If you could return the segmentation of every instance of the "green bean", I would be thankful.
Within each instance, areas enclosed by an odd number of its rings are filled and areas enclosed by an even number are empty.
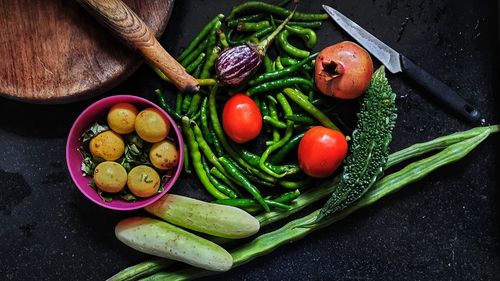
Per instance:
[[[295,149],[298,145],[303,136],[304,136],[305,132],[303,132],[299,134],[290,139],[280,150],[269,158],[269,162],[275,164],[277,164],[283,161],[290,152],[291,150]]]
[[[179,56],[176,60],[181,61],[191,53],[195,48],[199,46],[200,42],[210,33],[216,23],[224,18],[224,15],[220,14],[219,14],[207,24],[205,25],[201,31],[192,41],[186,48]]]
[[[314,89],[314,84],[309,80],[299,77],[288,77],[290,78],[285,78],[278,80],[270,81],[253,87],[247,90],[248,95],[252,96],[252,95],[281,89],[295,85],[303,85],[311,89]]]
[[[280,121],[272,117],[268,116],[264,116],[263,119],[263,120],[265,123],[270,125],[275,128],[280,129],[286,129],[287,126],[286,123]]]
[[[289,120],[296,122],[294,123],[299,123],[308,125],[312,125],[316,123],[317,120],[307,115],[301,114],[293,114],[295,115],[287,116],[286,115],[286,119]]]
[[[334,130],[339,130],[337,126],[322,112],[308,101],[308,97],[303,94],[299,91],[295,89],[289,88],[284,88],[284,92],[287,96],[289,98],[293,101],[312,116],[318,120],[324,126]]]
[[[238,196],[235,192],[225,185],[217,180],[217,179],[210,174],[210,169],[204,158],[202,157],[201,161],[204,169],[210,181],[216,188],[216,189],[230,198],[237,198]]]
[[[179,120],[181,119],[181,115],[176,112],[168,103],[163,93],[158,89],[157,89],[154,91],[157,96],[160,106],[173,118],[177,120]]]
[[[307,28],[317,28],[321,27],[322,23],[322,21],[316,21],[302,22],[294,21],[290,21],[286,24],[289,26],[297,26]],[[284,21],[282,20],[276,20],[277,23],[281,23]]]
[[[203,100],[201,104],[200,115],[201,124],[201,128],[203,135],[204,138],[208,144],[213,144],[213,141],[212,136],[210,132],[208,123],[207,112],[208,99],[206,96]]]
[[[282,50],[286,52],[289,55],[293,57],[300,58],[302,59],[308,57],[310,54],[310,52],[306,50],[300,49],[292,45],[288,40],[290,33],[286,28],[285,30],[281,31],[277,37],[276,36],[276,41]]]
[[[267,73],[272,71],[272,61],[267,54],[264,57],[263,62],[266,74]]]
[[[219,179],[223,182],[230,188],[235,192],[236,192],[239,197],[244,197],[242,193],[240,192],[238,188],[233,181],[225,175],[220,170],[215,167],[212,167],[210,170],[210,174],[215,177]]]
[[[266,20],[262,20],[264,21],[254,22],[240,22],[237,26],[237,30],[240,31],[258,31],[268,27],[270,27],[270,22]]]
[[[139,278],[146,277],[157,272],[162,269],[167,267],[173,264],[175,261],[163,258],[154,258],[140,263],[133,266],[128,267],[107,279],[107,281],[127,281],[138,280]]]
[[[260,207],[259,203],[255,200],[254,199],[242,198],[238,198],[236,199],[224,199],[212,201],[212,203],[213,203],[232,206],[240,208],[253,207],[253,208],[258,207]],[[283,203],[277,202],[273,200],[268,199],[264,199],[265,202],[271,207],[275,207],[280,209],[289,210],[292,208],[290,206]]]
[[[390,155],[386,164],[386,169],[405,161],[410,158],[417,157],[425,154],[431,151],[443,149],[449,146],[477,136],[481,134],[486,130],[490,130],[491,133],[495,133],[500,131],[500,125],[495,125],[487,127],[478,127],[465,131],[458,132],[448,135],[436,138],[430,141],[415,144],[402,150],[396,152]]]
[[[274,151],[278,149],[286,143],[291,137],[293,133],[293,128],[294,122],[287,120],[287,127],[284,135],[282,139],[267,148],[262,155],[259,163],[259,167],[264,171],[273,177],[280,178],[286,175],[286,173],[277,174],[266,166],[265,163],[270,154]],[[282,93],[278,93],[277,98],[284,112],[285,116],[293,115],[293,111],[285,97]]]
[[[221,192],[212,184],[207,175],[203,167],[201,158],[202,158],[197,141],[196,141],[194,133],[191,127],[191,122],[188,117],[184,116],[181,121],[184,134],[192,162],[192,165],[200,181],[208,192],[213,196],[218,199],[225,199],[229,198],[225,194]]]
[[[222,165],[227,173],[236,181],[242,183],[243,187],[251,194],[264,209],[267,213],[270,211],[269,207],[262,196],[257,188],[242,174],[236,168],[231,161],[229,161],[227,157],[223,156],[219,158],[219,161]]]
[[[236,15],[248,10],[257,10],[277,15],[284,18],[288,17],[291,13],[291,11],[273,4],[257,1],[249,1],[234,7],[231,12],[227,18],[229,20],[233,19]],[[296,12],[295,13],[292,18],[292,20],[301,21],[318,21],[328,19],[328,14],[316,14]]]
[[[205,53],[201,53],[198,58],[197,58],[190,64],[186,67],[186,72],[191,74],[203,61],[206,56],[206,54]]]
[[[231,146],[228,141],[225,137],[222,127],[217,114],[216,101],[215,97],[217,92],[217,86],[214,86],[211,91],[209,97],[209,115],[213,126],[214,132],[220,142],[222,146],[227,152],[236,162],[252,172],[253,174],[266,181],[271,182],[275,182],[275,179],[263,173],[249,164],[244,161]]]
[[[219,41],[219,42],[223,49],[225,49],[229,47],[229,43],[228,45],[226,34],[220,29],[217,30],[217,34]]]
[[[181,61],[180,62],[182,66],[186,67],[194,61],[205,49],[208,43],[208,39],[206,39],[193,51],[185,58]]]
[[[315,32],[311,29],[298,26],[288,26],[288,25],[284,27],[290,32],[290,33],[298,36],[303,40],[305,45],[309,48],[313,48],[317,42],[317,37],[316,32]]]
[[[314,53],[301,61],[297,63],[287,67],[281,70],[279,70],[272,72],[267,72],[249,81],[248,85],[254,85],[258,84],[272,80],[275,80],[289,75],[295,72],[310,61],[314,59],[318,54],[319,53]],[[279,60],[282,62],[283,60],[284,59]]]
[[[250,22],[260,20],[264,18],[265,16],[265,14],[252,14],[254,15],[250,15],[234,19],[227,21],[227,26],[230,28],[236,27],[239,23],[244,22]]]

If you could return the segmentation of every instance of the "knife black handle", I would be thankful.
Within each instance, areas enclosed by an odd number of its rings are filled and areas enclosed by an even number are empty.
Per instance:
[[[477,109],[466,101],[447,85],[434,77],[405,56],[401,55],[401,60],[403,71],[408,77],[418,83],[434,97],[456,113],[464,117],[468,120],[474,123],[478,122],[481,116]]]

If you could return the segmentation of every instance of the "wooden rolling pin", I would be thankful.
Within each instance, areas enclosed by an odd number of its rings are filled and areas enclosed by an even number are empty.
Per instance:
[[[118,38],[122,40],[133,49],[139,51],[149,64],[158,68],[162,71],[179,90],[189,92],[195,92],[199,91],[199,84],[197,80],[187,73],[183,67],[162,47],[145,23],[124,3],[120,0],[77,0],[84,8],[92,14],[103,24],[113,32]]]

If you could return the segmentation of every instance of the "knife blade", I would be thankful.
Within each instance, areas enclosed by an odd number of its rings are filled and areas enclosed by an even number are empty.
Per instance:
[[[402,54],[393,49],[348,18],[333,8],[323,4],[323,8],[337,24],[382,63],[392,73],[402,73],[422,86],[426,92],[446,106],[454,112],[474,123],[478,122],[481,117],[481,115],[475,107],[466,101],[451,88],[436,78]]]

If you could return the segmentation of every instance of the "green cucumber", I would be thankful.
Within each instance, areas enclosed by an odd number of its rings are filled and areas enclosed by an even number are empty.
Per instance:
[[[181,227],[208,234],[219,237],[235,239],[248,237],[258,232],[260,228],[259,222],[251,215],[239,208],[210,203],[183,196],[171,194],[167,194],[159,200],[145,208],[146,211],[168,222]]]
[[[232,256],[222,247],[210,241],[168,223],[155,219],[144,217],[132,217],[120,221],[115,228],[115,236],[122,242],[132,248],[141,252],[186,263],[193,266],[213,271],[226,271],[231,268],[233,261]]]

